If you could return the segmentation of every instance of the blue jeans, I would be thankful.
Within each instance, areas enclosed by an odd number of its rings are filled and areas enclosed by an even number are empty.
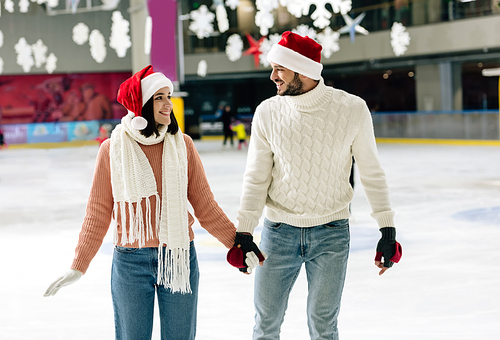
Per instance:
[[[158,248],[127,248],[115,246],[112,265],[111,286],[115,323],[115,339],[120,340],[150,340],[152,336],[154,313],[154,306],[155,296],[157,294],[161,326],[161,340],[195,340],[197,309],[199,274],[197,256],[193,241],[190,246],[190,281],[192,293],[188,294],[174,293],[170,290],[156,284],[158,263]]]
[[[303,264],[305,265],[308,286],[307,309],[307,315],[310,338],[314,340],[338,340],[337,320],[346,273],[350,240],[348,219],[339,220],[322,225],[306,228],[295,227],[284,223],[276,223],[265,219],[264,226],[261,237],[260,247],[268,256],[263,266],[256,268],[254,301],[256,312],[253,340],[277,340],[287,307],[289,295]]]

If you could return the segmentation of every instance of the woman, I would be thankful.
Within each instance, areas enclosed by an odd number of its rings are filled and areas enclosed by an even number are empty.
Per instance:
[[[200,158],[190,137],[181,133],[172,110],[173,105],[170,99],[173,89],[172,82],[161,73],[154,72],[150,64],[120,85],[117,99],[129,112],[112,132],[111,138],[103,142],[99,150],[94,176],[86,213],[71,270],[57,280],[47,289],[45,296],[52,296],[62,287],[77,281],[85,272],[100,247],[113,217],[116,221],[111,281],[112,295],[115,319],[116,339],[151,339],[155,294],[157,295],[160,314],[162,339],[195,339],[197,301],[199,276],[192,226],[194,219],[188,212],[187,201],[191,204],[201,225],[228,248],[232,247],[236,235],[234,226],[215,201],[204,172]]]

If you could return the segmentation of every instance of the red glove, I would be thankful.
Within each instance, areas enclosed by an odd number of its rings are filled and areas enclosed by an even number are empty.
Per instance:
[[[251,260],[252,252],[257,256],[259,262],[263,262],[266,257],[259,249],[253,241],[253,236],[239,233],[237,231],[234,244],[232,248],[228,251],[227,258],[228,263],[237,268],[242,272],[247,272],[251,273],[251,270],[257,265],[251,265],[249,269],[249,262],[255,262]]]

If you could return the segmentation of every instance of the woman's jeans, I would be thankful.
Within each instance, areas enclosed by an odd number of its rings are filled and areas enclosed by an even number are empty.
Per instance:
[[[115,336],[117,340],[150,340],[152,336],[154,313],[154,306],[155,296],[157,294],[161,326],[161,340],[195,340],[197,309],[199,274],[196,250],[192,241],[190,247],[190,282],[192,293],[186,294],[174,293],[169,289],[157,285],[158,248],[127,248],[115,246],[112,266],[111,285],[115,322]]]
[[[254,301],[256,312],[253,340],[277,340],[287,307],[289,295],[303,264],[305,265],[308,286],[307,309],[307,315],[310,338],[314,340],[338,340],[337,320],[346,273],[350,240],[348,219],[334,221],[324,225],[305,228],[301,228],[282,223],[276,223],[265,219],[264,226],[261,237],[260,249],[264,251],[268,256],[262,267],[257,267],[255,274]]]

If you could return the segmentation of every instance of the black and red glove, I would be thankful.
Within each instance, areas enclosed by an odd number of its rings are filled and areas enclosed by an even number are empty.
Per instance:
[[[398,263],[402,256],[402,247],[400,243],[396,241],[396,229],[393,227],[385,227],[380,229],[382,236],[377,245],[375,261],[382,261],[382,257],[384,260],[383,267],[390,268],[394,263]]]
[[[253,241],[253,236],[249,234],[245,234],[237,232],[236,235],[234,244],[232,248],[228,251],[227,258],[228,263],[237,268],[242,272],[246,272],[251,273],[253,268],[255,268],[259,263],[264,261],[267,257],[265,253],[261,252],[257,245]]]

